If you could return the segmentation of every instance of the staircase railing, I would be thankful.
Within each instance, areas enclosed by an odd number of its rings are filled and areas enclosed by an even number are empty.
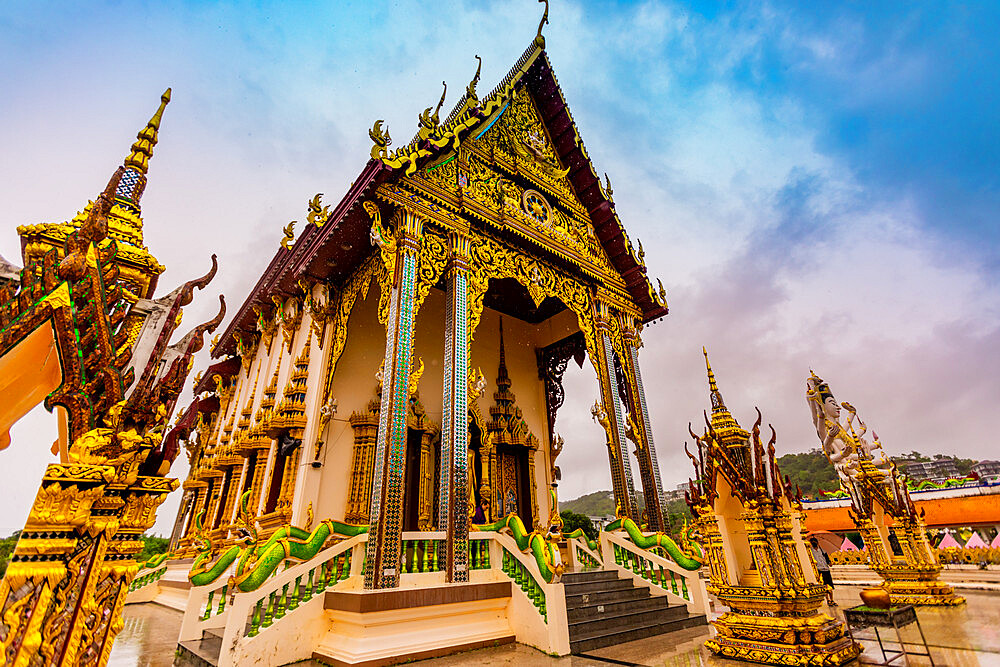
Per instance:
[[[577,537],[567,539],[567,546],[571,557],[574,570],[583,571],[598,569],[603,566],[602,557],[600,553],[591,548],[585,537]]]
[[[167,572],[167,565],[164,563],[158,567],[141,573],[132,582],[129,587],[129,592],[137,591],[151,584],[155,584]]]
[[[168,569],[167,563],[164,562],[154,568],[141,570],[139,575],[133,580],[129,587],[127,595],[125,600],[125,604],[130,604],[148,602],[153,600],[159,593],[159,582]]]
[[[644,549],[636,545],[623,533],[601,531],[600,542],[605,569],[614,569],[632,578],[641,585],[649,585],[653,594],[666,595],[671,602],[685,605],[689,613],[706,614],[709,610],[707,590],[697,571],[686,570],[673,561],[665,557],[665,552],[661,548]]]
[[[480,558],[478,566],[474,555],[470,562],[470,569],[491,569],[495,574],[512,581],[514,590],[509,614],[510,622],[519,642],[531,645],[551,654],[564,655],[569,653],[569,640],[564,588],[559,582],[546,583],[533,555],[521,553],[515,540],[508,534],[490,531],[470,532],[470,544],[480,543]]]

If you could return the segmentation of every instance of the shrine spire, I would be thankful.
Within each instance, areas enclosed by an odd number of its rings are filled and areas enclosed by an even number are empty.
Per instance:
[[[712,406],[711,425],[720,443],[729,446],[736,446],[746,444],[750,434],[742,428],[731,414],[725,403],[716,383],[716,379],[708,358],[707,349],[703,347],[708,378]]]
[[[171,97],[171,89],[167,88],[161,97],[161,104],[144,128],[137,134],[137,138],[131,147],[131,152],[124,162],[124,167],[133,169],[146,176],[148,169],[148,161],[158,140],[158,132],[164,110]]]

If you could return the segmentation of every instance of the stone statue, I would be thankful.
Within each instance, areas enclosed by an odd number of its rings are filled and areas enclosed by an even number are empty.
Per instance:
[[[807,398],[814,424],[824,452],[834,466],[842,483],[854,478],[858,475],[861,455],[859,444],[844,427],[840,422],[841,408],[832,394],[827,383],[811,372],[811,376],[807,381]]]

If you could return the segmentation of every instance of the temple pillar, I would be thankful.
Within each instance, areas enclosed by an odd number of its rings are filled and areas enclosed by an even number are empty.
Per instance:
[[[468,538],[469,528],[468,499],[468,363],[469,351],[467,305],[467,278],[470,243],[468,236],[452,231],[449,235],[451,255],[448,271],[445,316],[444,380],[438,527],[446,531],[446,580],[450,582],[465,582],[469,581],[468,566]]]
[[[403,210],[399,218],[399,229],[395,243],[395,258],[391,263],[389,308],[386,324],[386,346],[373,483],[370,507],[369,536],[367,544],[364,583],[366,589],[393,588],[399,585],[402,522],[407,436],[407,410],[412,359],[415,312],[415,298],[422,220],[411,212]],[[389,243],[380,236],[378,240],[384,253]]]
[[[664,506],[664,497],[662,483],[655,450],[649,413],[646,402],[638,359],[638,352],[641,342],[635,329],[625,328],[624,337],[626,354],[622,362],[628,392],[630,396],[631,415],[636,443],[636,452],[644,495],[649,531],[666,531],[667,510]]]
[[[638,509],[627,448],[625,416],[621,398],[617,389],[615,362],[615,352],[612,344],[608,304],[596,302],[597,313],[596,322],[598,344],[596,351],[596,368],[606,420],[600,420],[606,431],[614,495],[622,516],[627,516],[638,522],[641,518]]]

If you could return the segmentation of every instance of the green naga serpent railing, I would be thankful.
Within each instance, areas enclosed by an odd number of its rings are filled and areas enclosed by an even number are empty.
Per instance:
[[[368,534],[362,533],[320,551],[310,560],[294,564],[274,574],[249,593],[228,585],[194,589],[189,607],[198,610],[197,617],[185,621],[182,627],[181,640],[201,638],[203,629],[223,628],[223,646],[234,648],[220,655],[219,667],[242,664],[260,653],[260,641],[269,646],[283,641],[290,627],[287,618],[297,618],[295,625],[315,626],[315,619],[323,615],[321,599],[326,591],[341,588],[357,588],[364,565]],[[403,534],[401,567],[404,579],[431,574],[442,578],[445,565],[444,532],[408,532]],[[469,561],[471,570],[485,570],[493,567],[489,539],[473,537],[469,542]],[[274,627],[286,628],[280,632],[268,631]]]
[[[645,550],[658,548],[665,552],[673,561],[686,570],[693,571],[700,569],[704,562],[704,555],[700,546],[691,536],[693,528],[686,525],[682,532],[682,542],[680,546],[667,534],[659,532],[647,534],[642,532],[638,526],[632,519],[626,517],[616,519],[604,528],[604,532],[613,532],[623,530],[634,545]]]
[[[206,586],[216,581],[235,564],[235,570],[226,585],[234,591],[248,592],[254,590],[275,573],[280,565],[289,561],[307,561],[316,556],[331,536],[353,537],[367,532],[368,525],[354,525],[329,519],[321,521],[319,525],[310,532],[304,529],[289,525],[278,529],[261,545],[259,541],[255,518],[251,517],[247,505],[250,494],[248,490],[241,498],[237,531],[240,536],[234,544],[213,562],[211,558],[214,552],[212,541],[204,531],[202,523],[204,510],[195,517],[195,541],[201,545],[200,552],[192,565],[189,578],[193,586]]]
[[[681,547],[669,536],[663,533],[645,533],[628,517],[610,523],[601,534],[601,550],[605,567],[615,569],[630,576],[637,581],[652,585],[652,589],[673,598],[687,606],[690,612],[703,614],[708,611],[707,591],[697,572],[703,564],[703,552],[691,537],[689,528],[684,529]]]
[[[540,574],[546,583],[556,583],[564,570],[564,566],[559,561],[558,549],[555,542],[547,538],[544,534],[537,530],[531,532],[527,532],[521,519],[516,514],[512,513],[492,524],[471,526],[471,531],[498,532],[506,530],[515,542],[518,549],[523,553],[530,553],[534,559]]]
[[[129,586],[129,592],[135,591],[158,581],[167,572],[167,565],[163,562],[167,559],[162,559],[158,567],[154,566],[138,575],[135,578]]]
[[[586,535],[569,537],[565,535],[563,537],[568,537],[567,542],[574,563],[574,567],[579,569],[586,570],[598,569],[602,567],[602,558],[600,554],[600,547],[598,543],[587,538]]]
[[[471,530],[497,533],[497,541],[502,551],[501,569],[520,589],[540,614],[543,620],[547,623],[550,606],[547,601],[546,584],[556,584],[564,571],[564,566],[560,561],[557,542],[537,530],[528,533],[522,521],[516,514],[512,513],[495,523],[486,525],[473,525]]]

